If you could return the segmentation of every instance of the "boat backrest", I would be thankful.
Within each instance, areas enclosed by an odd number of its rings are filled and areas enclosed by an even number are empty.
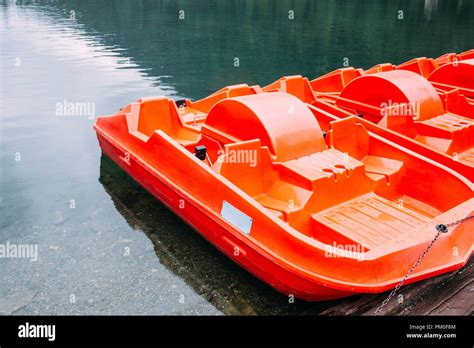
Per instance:
[[[369,69],[366,70],[365,69],[364,74],[369,74],[387,71],[391,71],[396,70],[396,66],[395,66],[390,63],[381,63],[383,64],[378,64]]]
[[[170,135],[179,127],[179,121],[176,117],[172,117],[168,98],[164,97],[152,97],[148,98],[142,98],[137,101],[140,105],[137,130],[149,137],[155,130],[159,129]]]
[[[424,57],[416,58],[409,61],[401,64],[396,67],[400,70],[405,70],[414,72],[426,78],[435,70],[439,67],[434,60]]]
[[[352,117],[346,118],[331,122],[331,129],[327,135],[329,144],[336,149],[358,160],[362,160],[369,152],[369,136],[368,132],[364,126],[357,122],[357,117],[353,116]]]
[[[337,93],[341,92],[344,87],[351,81],[356,78],[362,75],[363,71],[360,69],[356,69],[352,67],[342,68],[329,73],[310,81],[310,84],[314,92],[319,93]]]
[[[142,98],[131,104],[130,105],[130,110],[126,115],[128,129],[130,133],[138,136],[142,141],[146,141],[156,130],[161,130],[178,142],[184,145],[197,142],[200,136],[199,131],[189,127],[185,127],[174,101],[170,100],[165,96],[156,97]]]
[[[204,113],[208,113],[213,106],[219,101],[228,98],[247,95],[256,94],[256,90],[255,86],[250,87],[246,84],[237,84],[239,85],[234,85],[223,88],[207,97],[197,101],[193,102],[189,102],[189,106]]]
[[[287,76],[283,77],[278,80],[267,86],[263,87],[263,91],[270,92],[281,92],[288,93],[295,96],[299,99],[304,102],[309,103],[313,102],[315,99],[313,91],[307,78],[305,78],[300,75],[296,75],[292,76]]]
[[[218,159],[213,165],[214,170],[229,180],[245,192],[251,196],[257,196],[268,190],[277,179],[277,174],[272,165],[272,161],[270,153],[266,147],[262,147],[259,139],[252,140],[234,143],[225,145]]]

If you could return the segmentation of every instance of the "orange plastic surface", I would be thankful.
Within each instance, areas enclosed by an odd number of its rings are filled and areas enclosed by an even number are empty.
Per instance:
[[[358,293],[387,291],[399,282],[436,233],[435,224],[451,222],[472,215],[474,208],[473,183],[454,170],[425,157],[422,135],[428,133],[448,142],[446,152],[454,144],[460,148],[470,147],[472,124],[463,125],[459,131],[433,124],[434,118],[445,117],[443,124],[460,121],[459,116],[446,113],[445,105],[459,104],[463,97],[455,93],[444,100],[422,76],[405,71],[382,72],[369,76],[350,69],[327,75],[316,83],[299,76],[286,77],[267,87],[240,85],[228,87],[200,101],[187,101],[180,107],[165,97],[142,99],[125,107],[115,115],[98,118],[95,128],[102,151],[141,184],[230,258],[281,292],[309,300],[333,299]],[[424,260],[409,277],[406,284],[462,267],[472,254],[474,239],[472,219],[443,233]],[[408,118],[405,123],[393,122],[398,127],[410,127],[416,130],[415,138],[401,137],[390,129],[393,120],[388,116],[383,127],[353,115],[355,104],[365,105],[368,113],[379,110],[385,95],[401,103],[414,102],[422,104],[417,120]],[[331,83],[322,94],[314,87],[326,80]],[[199,160],[194,151],[206,147],[206,156]],[[406,147],[396,143],[397,138],[405,141]]]
[[[294,95],[307,104],[315,106],[337,117],[346,117],[357,115],[365,121],[373,123],[380,127],[369,126],[372,131],[449,167],[462,174],[470,180],[474,182],[474,103],[473,97],[474,65],[474,49],[458,54],[450,53],[436,59],[426,58],[416,58],[397,66],[387,63],[377,65],[365,71],[352,68],[339,69],[310,81],[302,76],[283,77],[272,84],[263,88],[266,92],[282,91]]]
[[[472,59],[457,61],[445,64],[434,71],[428,76],[428,79],[434,86],[444,90],[448,90],[459,89],[459,91],[468,97],[474,98],[474,57]]]

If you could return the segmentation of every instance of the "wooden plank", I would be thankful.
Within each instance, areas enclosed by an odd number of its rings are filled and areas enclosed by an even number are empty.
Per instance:
[[[399,292],[379,313],[379,315],[467,315],[473,314],[474,302],[474,262],[472,258],[467,265],[460,270],[442,275],[405,286]],[[374,315],[375,311],[378,307],[388,295],[390,291],[380,294],[369,294],[351,297],[342,301],[319,313],[313,312],[311,308],[301,314],[339,315]]]
[[[466,315],[466,308],[469,313],[472,313],[474,310],[474,281],[471,281],[469,284],[445,302],[430,312],[430,315]]]

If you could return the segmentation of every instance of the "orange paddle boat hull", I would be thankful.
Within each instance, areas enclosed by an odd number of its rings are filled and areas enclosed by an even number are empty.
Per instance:
[[[390,289],[403,279],[422,252],[438,233],[435,226],[466,219],[461,223],[449,227],[447,233],[440,234],[432,248],[405,282],[410,283],[460,268],[467,262],[473,251],[473,219],[468,219],[474,209],[473,183],[455,170],[395,142],[377,131],[384,128],[349,113],[343,118],[331,113],[331,109],[347,111],[332,102],[321,103],[322,108],[307,102],[305,96],[270,88],[266,91],[258,86],[237,85],[225,88],[200,101],[174,101],[164,97],[140,99],[111,116],[99,118],[94,126],[102,151],[139,183],[226,255],[247,270],[282,293],[311,301],[334,299],[361,293],[376,293]],[[303,84],[303,90],[314,96],[313,89]]]

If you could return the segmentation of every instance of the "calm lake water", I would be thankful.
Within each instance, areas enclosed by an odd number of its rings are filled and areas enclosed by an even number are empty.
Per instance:
[[[312,78],[340,67],[347,61],[353,66],[367,68],[382,62],[400,63],[416,56],[436,57],[447,52],[458,52],[472,48],[474,35],[474,1],[463,0],[283,1],[226,1],[78,0],[74,1],[3,1],[0,6],[1,91],[0,156],[0,245],[30,245],[38,258],[0,258],[0,314],[297,314],[320,311],[333,303],[312,304],[299,301],[293,303],[235,265],[131,180],[108,159],[102,157],[92,126],[97,116],[110,114],[142,96],[165,95],[175,98],[199,99],[226,85],[241,83],[265,85],[284,75],[301,74]],[[70,114],[61,108],[69,103],[82,103],[90,108]]]

